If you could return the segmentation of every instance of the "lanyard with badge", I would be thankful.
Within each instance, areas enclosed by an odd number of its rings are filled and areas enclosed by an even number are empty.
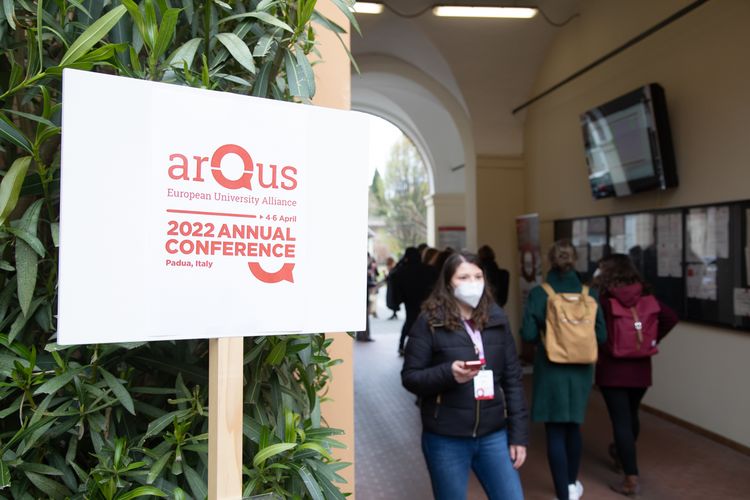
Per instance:
[[[463,321],[466,331],[474,345],[475,352],[480,360],[482,367],[474,378],[474,392],[476,400],[489,400],[494,398],[494,387],[493,372],[489,369],[485,369],[486,362],[482,339],[480,331],[475,329],[471,323],[467,321]]]

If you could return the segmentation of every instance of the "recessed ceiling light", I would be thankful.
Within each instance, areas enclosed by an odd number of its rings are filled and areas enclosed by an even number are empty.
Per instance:
[[[351,6],[352,11],[359,14],[378,14],[382,13],[383,9],[383,5],[378,3],[366,2],[356,2],[352,8]]]
[[[526,19],[534,17],[537,12],[537,8],[517,7],[487,7],[449,6],[437,6],[433,8],[433,14],[437,16],[446,17],[474,17],[497,18],[519,18]]]

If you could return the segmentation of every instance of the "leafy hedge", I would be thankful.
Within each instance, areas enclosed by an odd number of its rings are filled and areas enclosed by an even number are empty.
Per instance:
[[[207,493],[207,340],[62,347],[55,343],[59,209],[61,70],[67,67],[284,100],[308,101],[316,91],[309,57],[316,52],[313,23],[340,34],[345,30],[315,11],[315,0],[3,0],[0,10],[0,166],[0,376],[0,498],[32,499],[45,498],[129,499],[144,496],[203,499]],[[244,494],[318,499],[344,498],[336,485],[344,480],[336,473],[347,465],[331,458],[331,448],[341,446],[333,437],[342,432],[321,424],[320,404],[334,361],[326,353],[330,342],[321,335],[248,338],[245,342]],[[357,28],[345,0],[332,0]]]

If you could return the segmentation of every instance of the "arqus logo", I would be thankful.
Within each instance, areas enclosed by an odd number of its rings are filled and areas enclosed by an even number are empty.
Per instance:
[[[266,216],[267,224],[217,224],[199,221],[169,221],[168,236],[183,237],[168,239],[165,246],[167,252],[172,255],[177,254],[199,256],[223,255],[227,256],[283,258],[287,261],[275,272],[265,271],[258,260],[249,260],[247,264],[250,271],[256,279],[266,283],[293,282],[294,263],[287,260],[295,257],[295,239],[291,226],[283,227],[268,225],[277,222],[296,222],[296,217],[275,214]],[[203,183],[207,180],[206,169],[218,185],[228,190],[251,190],[255,189],[294,191],[298,186],[296,166],[256,163],[244,147],[234,144],[226,144],[217,148],[210,157],[177,153],[170,154],[167,175],[174,181],[196,182]],[[170,209],[171,212],[230,217],[258,218],[257,214],[238,214]],[[235,196],[230,197],[246,206],[258,207],[260,198],[253,196]],[[190,198],[226,200],[227,196],[217,192],[213,197],[207,193],[191,193]],[[238,168],[237,157],[242,168]],[[296,206],[296,200],[290,204]]]
[[[284,166],[280,170],[276,164],[266,165],[254,162],[247,150],[237,144],[225,144],[215,150],[210,159],[210,171],[215,181],[224,188],[231,189],[253,189],[253,177],[256,166],[258,173],[258,183],[261,188],[270,189],[280,189],[291,191],[297,188],[297,168],[292,166]],[[168,172],[169,177],[175,180],[198,182],[204,182],[203,171],[203,164],[209,161],[208,157],[193,154],[194,165],[191,179],[190,162],[185,154],[176,153],[169,156],[171,162],[180,161],[169,167]],[[236,155],[242,161],[242,173],[237,179],[229,179],[224,172],[222,162],[227,155]]]

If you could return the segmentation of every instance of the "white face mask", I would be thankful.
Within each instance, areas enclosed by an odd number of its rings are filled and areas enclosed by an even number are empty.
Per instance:
[[[592,277],[595,278],[597,278],[601,273],[601,269],[599,268],[597,268],[594,272]]]
[[[474,308],[476,308],[480,301],[484,290],[484,281],[475,281],[473,282],[459,284],[458,286],[454,288],[454,295],[457,299]]]

